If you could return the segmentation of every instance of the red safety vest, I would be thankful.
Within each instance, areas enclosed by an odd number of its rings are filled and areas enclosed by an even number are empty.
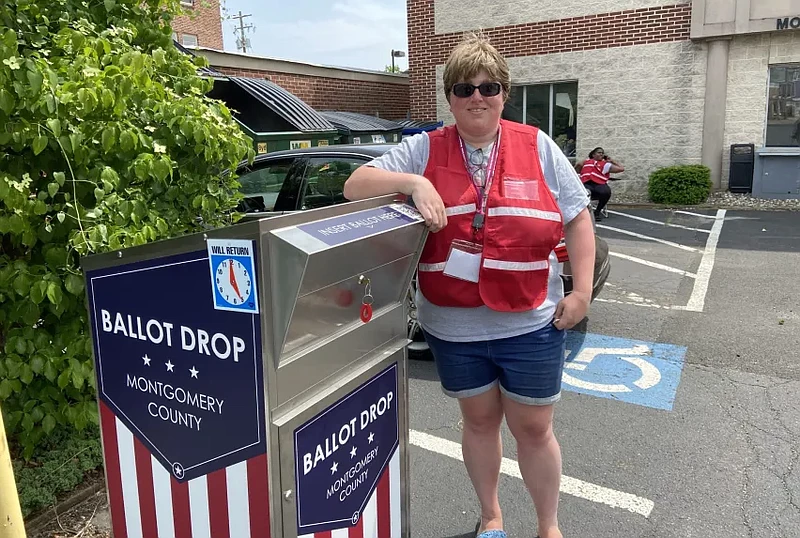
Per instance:
[[[585,183],[591,180],[592,181],[599,184],[606,184],[610,178],[610,174],[606,173],[604,175],[603,170],[608,161],[601,161],[592,159],[588,159],[584,163],[581,170],[580,177],[582,182]]]
[[[538,128],[501,120],[501,134],[494,179],[490,186],[483,226],[476,232],[472,225],[480,202],[465,164],[457,129],[452,126],[429,133],[430,153],[425,175],[432,183],[440,195],[446,208],[448,224],[442,231],[429,234],[420,259],[417,283],[425,297],[434,305],[456,307],[478,307],[484,305],[496,311],[520,312],[534,309],[543,303],[547,295],[550,264],[549,257],[562,238],[563,218],[541,170],[537,144]],[[458,239],[473,242],[483,246],[478,284],[449,276],[443,273],[453,240]]]

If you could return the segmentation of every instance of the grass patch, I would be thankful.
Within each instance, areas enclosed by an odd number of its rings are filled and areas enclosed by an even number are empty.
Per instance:
[[[19,458],[12,461],[23,517],[34,514],[53,505],[63,494],[72,492],[87,479],[89,475],[101,468],[103,463],[99,429],[96,425],[81,431],[62,431],[48,439],[47,444],[36,450],[31,460],[26,462]]]

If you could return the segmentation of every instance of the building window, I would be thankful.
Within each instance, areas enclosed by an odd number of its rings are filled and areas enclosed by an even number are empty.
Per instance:
[[[194,0],[180,0],[181,5],[191,7],[195,6],[194,5]]]
[[[575,157],[577,117],[577,98],[578,86],[577,82],[537,85],[513,85],[503,113],[503,118],[509,120],[536,126],[551,136],[568,157]]]
[[[188,47],[198,47],[198,39],[197,35],[191,34],[182,34],[182,42],[183,46]]]
[[[770,66],[767,124],[766,133],[766,146],[800,146],[800,64]]]
[[[178,34],[176,32],[172,32],[172,37],[173,41],[178,41]]]

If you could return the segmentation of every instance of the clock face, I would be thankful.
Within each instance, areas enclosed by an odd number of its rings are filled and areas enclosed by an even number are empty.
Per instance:
[[[236,306],[241,305],[247,301],[250,296],[252,289],[252,285],[251,276],[243,264],[236,260],[232,259],[224,259],[218,266],[215,272],[215,285],[222,298],[230,304]]]

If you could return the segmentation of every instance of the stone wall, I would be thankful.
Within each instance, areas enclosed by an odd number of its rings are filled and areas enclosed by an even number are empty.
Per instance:
[[[578,159],[584,159],[592,148],[600,146],[626,167],[626,172],[618,177],[628,180],[613,184],[619,192],[644,190],[650,173],[657,168],[678,164],[699,164],[701,160],[706,54],[704,46],[685,41],[676,43],[656,44],[509,58],[513,84],[527,84],[578,81],[577,127]],[[453,120],[441,83],[443,67],[437,69],[437,116],[450,124]]]

